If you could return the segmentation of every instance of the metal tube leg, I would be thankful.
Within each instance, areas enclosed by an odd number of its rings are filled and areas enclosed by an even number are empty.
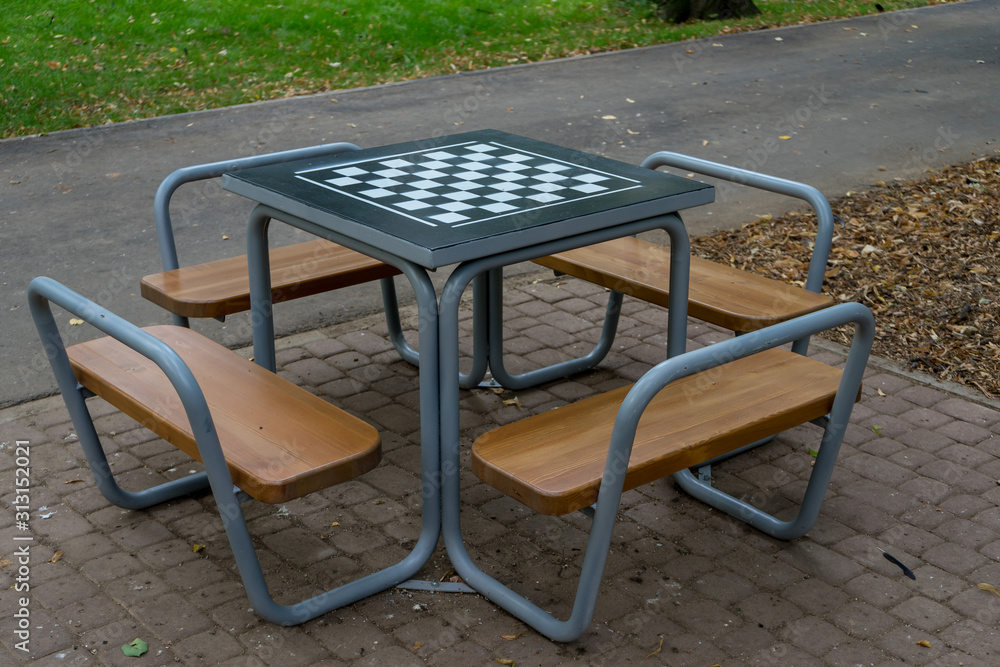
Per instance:
[[[380,279],[380,285],[389,338],[401,358],[411,365],[419,367],[419,354],[405,339],[402,329],[397,296],[395,288],[394,278],[390,277]]]
[[[494,379],[504,388],[518,390],[533,386],[588,370],[600,363],[611,349],[617,330],[624,295],[615,291],[610,292],[600,339],[591,352],[581,357],[520,374],[511,374],[506,370],[503,359],[503,318],[502,273],[500,269],[490,271],[489,316],[489,359],[490,369]]]
[[[258,206],[252,212],[248,226],[248,250],[247,254],[251,307],[250,311],[254,354],[254,362],[272,372],[276,372],[276,363],[270,270],[267,234],[271,217]]]

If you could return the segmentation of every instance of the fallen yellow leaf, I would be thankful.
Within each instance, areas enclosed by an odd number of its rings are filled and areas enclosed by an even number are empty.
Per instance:
[[[79,318],[72,318],[68,321],[71,326],[76,326],[84,324],[84,320]]]
[[[415,641],[412,650],[415,651],[419,649],[424,646],[424,642]]]
[[[197,544],[193,544],[192,549],[193,552],[199,552],[207,547],[205,546],[207,545]]]
[[[999,596],[1000,596],[1000,591],[994,586],[990,584],[985,583],[981,583],[977,585],[977,589],[978,588],[985,591],[991,592]]]
[[[61,550],[57,550],[49,560],[48,562],[53,563],[55,563],[59,561],[62,557],[64,552]]]
[[[511,659],[501,658],[496,658],[495,661],[503,665],[506,665],[510,667],[514,667],[516,665],[515,661]]]
[[[515,634],[502,634],[499,636],[503,639],[511,641],[515,640],[523,634],[523,632],[519,632]]]
[[[929,641],[925,640],[921,640],[916,642],[917,645],[922,646],[927,648],[931,648],[931,644]]]
[[[656,649],[646,656],[646,659],[658,654],[662,651],[663,639],[662,635],[659,639],[659,645]]]
[[[608,120],[612,120],[616,119],[616,116],[612,115],[608,114],[610,115],[606,115],[602,116],[602,119]]]
[[[785,140],[790,140],[792,137],[788,135],[783,135],[778,137],[780,138],[778,139]]]

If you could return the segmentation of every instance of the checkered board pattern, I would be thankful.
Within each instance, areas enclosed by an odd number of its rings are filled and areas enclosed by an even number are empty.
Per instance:
[[[494,142],[473,141],[297,172],[297,178],[430,226],[461,226],[529,212],[538,209],[643,187],[639,181]]]

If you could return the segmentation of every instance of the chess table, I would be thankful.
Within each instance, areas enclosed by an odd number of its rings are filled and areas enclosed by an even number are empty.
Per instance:
[[[485,130],[237,171],[223,175],[223,187],[258,202],[249,223],[248,247],[255,360],[273,368],[274,348],[267,255],[267,228],[274,219],[341,244],[399,268],[414,286],[419,312],[419,348],[423,507],[422,535],[410,555],[383,578],[384,588],[399,584],[420,570],[430,557],[441,533],[453,564],[466,581],[475,581],[474,588],[551,637],[553,618],[511,600],[503,586],[480,571],[467,555],[461,532],[459,488],[459,422],[458,309],[462,294],[472,281],[514,263],[653,229],[664,229],[670,237],[671,289],[668,316],[668,357],[685,351],[689,242],[677,211],[714,201],[714,189],[709,185],[495,130]],[[429,278],[429,270],[456,264],[439,296]]]

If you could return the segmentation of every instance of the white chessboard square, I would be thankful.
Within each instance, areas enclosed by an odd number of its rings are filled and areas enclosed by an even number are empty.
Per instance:
[[[330,184],[335,186],[342,187],[358,183],[362,183],[362,181],[352,177],[348,176],[344,176],[338,178],[325,180]]]
[[[466,201],[477,197],[477,195],[467,191],[457,191],[455,192],[443,193],[442,196],[449,200],[458,201]]]
[[[425,157],[429,158],[432,160],[445,160],[452,159],[458,156],[454,154],[446,151],[438,151],[426,154]]]
[[[546,182],[552,182],[565,181],[568,177],[564,175],[556,173],[545,173],[534,176],[535,180]]]
[[[359,192],[360,194],[368,197],[373,199],[377,199],[396,194],[391,191],[381,188],[377,188]]]
[[[433,205],[425,201],[415,200],[411,200],[395,204],[396,207],[409,211],[413,211],[430,207]]]
[[[346,167],[341,169],[335,170],[335,173],[339,174],[343,176],[355,176],[364,175],[368,173],[366,170],[355,167]]]
[[[499,147],[487,144],[476,144],[468,147],[467,146],[467,150],[481,152],[488,152],[498,150]]]
[[[532,157],[525,155],[517,153],[510,153],[512,154],[503,155],[498,158],[511,162],[515,162],[515,163],[528,161],[532,159]]]
[[[481,162],[495,158],[496,157],[485,153],[470,153],[462,156],[465,159],[477,162]]]
[[[386,167],[394,169],[399,169],[413,166],[412,163],[405,160],[399,159],[392,159],[379,163]]]
[[[387,188],[404,184],[400,181],[388,178],[374,179],[367,184],[374,186],[378,188]]]
[[[498,192],[494,194],[489,194],[485,195],[485,198],[498,202],[506,202],[522,198],[518,195],[512,194],[509,192]]]
[[[542,203],[550,203],[554,201],[558,201],[565,198],[551,193],[541,193],[533,195],[527,195],[527,198]]]
[[[398,192],[399,196],[414,200],[421,200],[437,196],[436,194],[425,190],[409,190]]]
[[[545,164],[539,165],[535,168],[547,172],[558,172],[567,170],[569,167],[568,165],[556,163],[549,163]]]
[[[481,206],[480,208],[495,214],[499,214],[518,209],[517,207],[512,205],[500,202]]]
[[[572,177],[576,180],[586,183],[594,183],[606,180],[608,180],[609,177],[603,175],[592,173],[586,173]]]
[[[478,171],[465,171],[453,174],[454,177],[460,179],[464,181],[473,181],[487,177],[487,174],[484,174]]]
[[[607,187],[594,184],[590,183],[591,184],[583,184],[574,186],[570,186],[573,190],[587,194],[591,194],[609,189]]]
[[[566,189],[565,186],[548,183],[542,183],[528,186],[532,189],[541,192],[554,192]]]
[[[501,183],[490,184],[489,187],[496,190],[503,192],[509,192],[524,189],[524,185],[514,182],[499,182]]]
[[[457,182],[452,184],[451,183],[451,187],[458,190],[468,191],[481,189],[487,186],[485,183],[469,182]]]
[[[452,212],[453,213],[448,213],[431,216],[431,219],[447,224],[451,224],[464,221],[469,219],[469,217],[461,214]]]
[[[451,163],[438,160],[434,160],[429,162],[422,162],[417,166],[427,169],[437,169],[446,168],[452,166]]]
[[[428,190],[429,189],[442,187],[442,184],[436,181],[430,180],[421,180],[410,183],[409,185],[415,188]]]
[[[471,171],[479,171],[489,169],[490,165],[478,160],[477,161],[473,161],[461,163],[456,165],[457,167]],[[483,158],[488,158],[491,156],[485,156],[484,154]]]
[[[405,176],[408,172],[398,169],[392,168],[382,170],[373,172],[375,175],[386,178],[392,178],[396,177]]]
[[[530,166],[525,164],[519,163],[510,163],[508,164],[501,164],[497,165],[497,169],[510,172],[522,171],[525,170],[530,169]]]
[[[510,182],[522,180],[529,177],[527,175],[520,173],[511,173],[497,174],[494,178],[501,181],[506,181]]]
[[[454,201],[438,205],[438,208],[453,212],[469,210],[475,208],[473,205],[458,201]]]
[[[430,179],[439,178],[447,175],[447,173],[439,171],[435,169],[428,169],[423,171],[415,172],[414,176],[425,179]]]

